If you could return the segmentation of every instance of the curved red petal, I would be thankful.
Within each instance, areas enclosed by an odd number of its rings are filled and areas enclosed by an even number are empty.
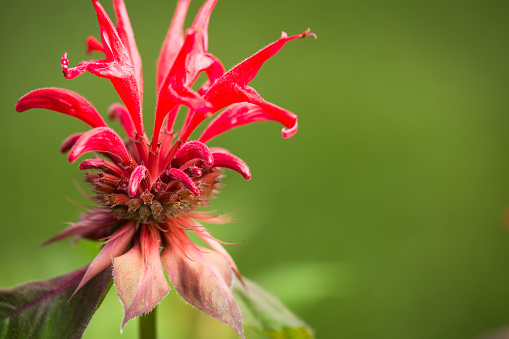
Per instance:
[[[103,167],[105,162],[104,160],[99,158],[94,158],[96,159],[87,159],[80,163],[79,168],[81,170],[87,170],[91,169],[102,170]]]
[[[126,133],[130,138],[135,139],[136,135],[136,129],[132,119],[127,109],[121,104],[116,103],[111,105],[108,109],[108,115],[110,119],[118,119],[123,128]]]
[[[106,173],[115,175],[118,177],[124,176],[128,176],[127,171],[110,162],[103,159],[97,158],[92,159],[87,159],[80,163],[79,168],[81,170],[89,170],[91,169],[100,170]]]
[[[135,196],[137,191],[140,186],[142,180],[146,177],[147,173],[147,169],[145,166],[141,165],[137,167],[136,167],[132,173],[131,174],[129,181],[128,193],[131,198]]]
[[[141,109],[140,84],[138,84],[135,68],[127,50],[108,16],[103,8],[97,0],[92,0],[97,13],[106,60],[95,60],[83,61],[73,68],[68,68],[67,52],[64,54],[61,61],[63,72],[66,78],[72,79],[87,71],[97,76],[109,79],[127,108],[133,120],[139,135],[144,135],[141,113]]]
[[[20,98],[16,105],[16,111],[21,112],[34,108],[38,108],[51,110],[65,114],[79,119],[94,128],[107,126],[103,119],[93,105],[80,95],[72,91],[59,88],[43,88],[31,92]]]
[[[76,142],[83,134],[84,133],[77,133],[69,136],[63,141],[60,147],[60,152],[62,153],[66,153],[73,147]]]
[[[221,134],[231,129],[248,124],[261,121],[275,121],[276,119],[271,115],[267,113],[260,107],[256,105],[248,103],[237,103],[232,105],[219,114],[206,128],[198,139],[200,141],[204,143]]]
[[[182,165],[189,161],[196,159],[204,160],[205,166],[210,167],[213,163],[213,159],[212,154],[207,146],[203,142],[197,141],[190,141],[181,146],[181,148],[176,152],[175,159],[176,165]]]
[[[86,40],[87,49],[85,53],[90,54],[95,51],[95,52],[99,52],[104,54],[104,48],[101,42],[100,42],[93,36],[89,36]]]
[[[221,167],[231,169],[237,172],[242,175],[244,179],[248,180],[252,177],[248,166],[239,158],[229,153],[217,152],[212,153],[214,158],[214,162],[213,167]]]
[[[184,172],[179,169],[174,168],[170,168],[167,172],[167,174],[171,180],[175,180],[179,182],[185,187],[191,191],[195,196],[199,196],[200,192],[198,188],[191,178]]]
[[[253,79],[264,62],[274,55],[288,42],[292,40],[309,36],[316,36],[308,30],[302,33],[289,37],[283,31],[279,40],[269,45],[231,69],[215,81],[203,97],[214,106],[214,110],[210,113],[214,113],[231,104],[241,102],[249,102],[257,105],[261,107],[284,125],[288,130],[283,130],[283,136],[287,137],[291,136],[295,133],[297,126],[297,116],[291,112],[269,103],[264,100],[252,89],[246,86]],[[183,140],[207,117],[202,115],[191,112],[192,115],[189,115],[181,137]]]
[[[113,155],[113,156],[118,157],[124,166],[129,165],[132,160],[123,142],[116,132],[107,127],[98,127],[83,134],[79,140],[75,144],[71,150],[68,158],[70,162],[74,162],[78,157],[85,153],[94,151]]]

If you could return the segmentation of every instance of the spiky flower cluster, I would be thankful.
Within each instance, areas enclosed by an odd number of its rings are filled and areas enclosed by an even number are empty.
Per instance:
[[[283,31],[281,38],[226,72],[219,59],[209,53],[207,31],[209,18],[217,0],[205,0],[191,27],[184,32],[183,24],[190,0],[179,0],[174,18],[163,46],[158,62],[156,83],[158,96],[152,140],[149,142],[142,123],[142,73],[141,60],[123,0],[113,0],[117,23],[116,27],[97,0],[92,0],[99,21],[102,43],[92,37],[87,38],[88,50],[103,53],[106,59],[85,61],[70,69],[66,53],[61,60],[64,77],[72,79],[87,71],[93,74],[110,80],[125,105],[115,104],[109,108],[109,117],[120,121],[126,135],[125,141],[106,124],[96,109],[79,94],[65,89],[47,88],[33,91],[22,97],[15,108],[20,112],[34,108],[45,108],[78,118],[91,127],[89,131],[72,135],[63,142],[61,149],[72,163],[85,153],[95,152],[100,156],[80,162],[79,168],[86,171],[85,180],[92,185],[97,205],[83,214],[78,221],[50,240],[52,242],[66,237],[87,238],[103,242],[100,252],[88,267],[77,290],[100,272],[113,266],[115,285],[125,311],[122,327],[132,318],[150,311],[169,292],[163,265],[176,289],[189,303],[233,327],[243,337],[241,314],[231,292],[232,273],[242,280],[235,263],[218,240],[211,236],[199,222],[224,222],[222,218],[195,210],[200,206],[206,206],[210,198],[218,191],[223,168],[233,169],[247,179],[252,175],[244,162],[224,149],[209,148],[205,143],[216,136],[233,128],[254,122],[267,120],[279,122],[284,126],[283,137],[291,137],[297,130],[297,118],[295,114],[266,101],[252,88],[247,85],[254,77],[263,63],[279,51],[287,42],[314,34],[308,31],[289,37]],[[196,140],[188,139],[199,124],[223,109]],[[173,126],[181,105],[187,107],[188,113],[179,134]],[[208,79],[197,92],[191,88],[201,72],[205,72]],[[208,245],[208,249],[193,243],[188,234],[191,230]]]

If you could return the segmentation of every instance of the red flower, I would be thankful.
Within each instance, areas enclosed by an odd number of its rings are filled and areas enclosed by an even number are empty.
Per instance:
[[[72,79],[87,71],[110,80],[125,105],[115,104],[108,109],[110,118],[119,120],[127,136],[125,141],[107,125],[94,107],[85,99],[72,91],[55,88],[40,89],[29,93],[20,99],[16,107],[18,113],[32,108],[44,108],[76,117],[93,128],[87,132],[72,135],[62,143],[61,152],[69,152],[68,159],[73,162],[86,152],[96,152],[102,156],[82,161],[78,168],[86,171],[85,180],[91,184],[96,196],[92,198],[98,205],[82,215],[78,221],[47,242],[51,242],[67,237],[85,238],[103,241],[102,249],[89,266],[77,290],[97,274],[113,264],[115,286],[125,310],[122,328],[131,318],[149,312],[170,290],[163,271],[164,266],[174,286],[184,299],[206,313],[228,324],[243,337],[241,313],[231,293],[232,273],[242,279],[234,262],[218,240],[211,236],[199,222],[225,222],[223,218],[194,210],[199,206],[206,206],[221,186],[222,168],[232,169],[247,179],[252,175],[243,161],[223,149],[209,149],[204,143],[229,129],[257,121],[272,120],[283,124],[283,137],[291,137],[297,131],[297,118],[295,114],[266,101],[252,88],[247,85],[254,77],[263,63],[279,51],[289,41],[315,34],[308,31],[289,37],[283,31],[281,38],[225,73],[221,62],[208,52],[208,21],[216,0],[205,1],[191,28],[183,32],[183,23],[190,0],[180,0],[157,64],[157,78],[158,98],[152,142],[148,141],[142,122],[142,71],[141,62],[123,0],[113,0],[118,23],[115,27],[97,0],[92,0],[99,20],[102,43],[92,37],[87,39],[88,51],[101,51],[107,59],[84,61],[70,69],[66,53],[61,59],[65,78]],[[188,106],[189,112],[179,136],[172,128],[180,105]],[[225,107],[197,140],[189,141],[190,135],[200,123]],[[201,72],[206,72],[208,80],[196,93],[191,87]],[[208,249],[195,244],[187,235],[192,231],[208,245]]]

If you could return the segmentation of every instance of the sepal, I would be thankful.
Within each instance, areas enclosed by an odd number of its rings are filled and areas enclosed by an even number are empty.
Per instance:
[[[167,243],[161,254],[163,264],[175,288],[185,300],[205,313],[225,323],[234,329],[240,337],[244,338],[241,312],[231,292],[231,283],[232,279],[231,268],[226,259],[217,253],[195,245],[189,245],[190,241],[185,234],[181,234],[178,239],[172,234],[165,234]],[[180,240],[185,238],[187,241]]]

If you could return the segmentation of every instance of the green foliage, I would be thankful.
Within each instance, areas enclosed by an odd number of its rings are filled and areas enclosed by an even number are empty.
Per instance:
[[[81,280],[87,268],[85,267],[67,274],[42,281],[32,282],[9,289],[0,290],[0,338],[80,338],[89,322],[93,314],[100,304],[111,285],[111,272],[109,268],[104,270],[86,284],[69,300]]]
[[[236,280],[233,286],[233,293],[237,302],[242,310],[244,326],[251,328],[260,333],[264,333],[268,338],[275,339],[313,339],[314,335],[307,325],[288,309],[276,298],[253,282],[244,278],[245,282],[245,286]]]

